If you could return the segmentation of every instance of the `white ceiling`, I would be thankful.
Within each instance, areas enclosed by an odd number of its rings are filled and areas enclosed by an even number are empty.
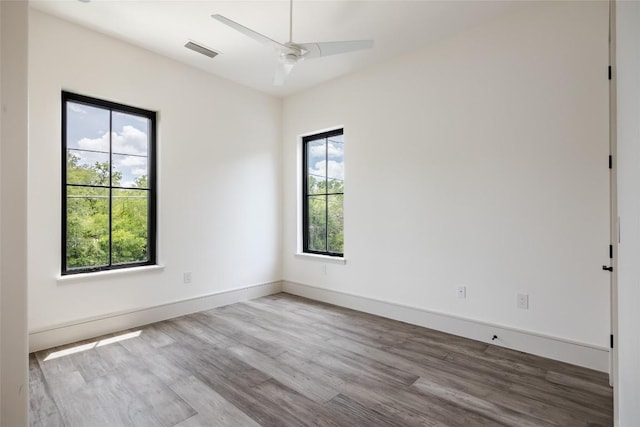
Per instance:
[[[212,19],[211,14],[221,14],[278,41],[288,42],[289,3],[285,0],[230,1],[148,0],[144,1],[132,0],[31,0],[31,6],[44,12],[60,17],[238,83],[276,96],[286,96],[340,76],[424,47],[435,41],[455,34],[493,19],[502,14],[513,12],[531,6],[529,1],[448,1],[388,0],[384,1],[322,0],[295,0],[293,6],[293,38],[296,43],[363,39],[374,39],[374,49],[305,61],[297,64],[284,86],[275,88],[272,83],[277,57],[274,51]],[[183,47],[189,39],[221,53],[213,60]]]

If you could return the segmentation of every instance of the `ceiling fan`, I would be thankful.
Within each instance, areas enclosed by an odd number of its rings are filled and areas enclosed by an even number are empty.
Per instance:
[[[368,49],[373,47],[373,40],[362,40],[327,42],[303,43],[294,43],[292,34],[293,20],[292,14],[293,10],[293,0],[290,0],[289,33],[289,41],[285,43],[280,43],[270,38],[221,15],[217,14],[212,15],[213,18],[262,44],[273,47],[278,52],[279,56],[273,83],[276,87],[283,85],[285,80],[292,70],[295,64],[303,60],[350,52],[359,50]]]

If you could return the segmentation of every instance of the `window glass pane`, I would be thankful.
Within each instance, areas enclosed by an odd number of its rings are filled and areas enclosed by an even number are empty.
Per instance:
[[[144,188],[148,188],[148,157],[129,155],[121,155],[113,154],[112,158],[113,164],[113,186],[129,187]]]
[[[112,197],[112,260],[113,264],[148,261],[148,220],[149,192],[145,190],[132,190],[114,189]]]
[[[344,190],[343,186],[344,178],[344,150],[343,135],[328,138],[327,147],[327,151],[328,161],[327,166],[328,186],[327,193],[342,193]]]
[[[344,195],[327,195],[328,211],[327,223],[328,231],[328,252],[335,253],[343,253],[343,243],[344,239],[343,232],[344,228],[343,223],[343,203]]]
[[[66,246],[66,263],[67,269],[93,267],[108,265],[109,261],[109,189],[68,186],[67,191]]]
[[[148,156],[150,120],[148,118],[121,112],[114,111],[112,119],[113,143],[113,154],[130,154]]]
[[[321,178],[326,178],[326,139],[323,139],[308,141],[306,146],[307,158],[307,174],[310,176],[315,176]]]
[[[66,140],[67,148],[72,148],[91,151],[109,152],[109,140],[110,114],[109,110],[68,101],[66,104]]]
[[[325,194],[326,190],[326,180],[324,177],[320,177],[315,175],[309,175],[307,180],[308,188],[308,194]]]
[[[320,251],[324,252],[327,250],[326,239],[326,196],[310,196],[308,199],[308,249],[314,251]]]
[[[343,193],[344,191],[344,181],[341,179],[329,179],[328,182],[327,192],[330,194],[333,193]]]
[[[109,154],[100,152],[92,152],[81,150],[67,149],[67,176],[66,180],[68,184],[77,184],[94,185],[109,186]]]
[[[328,138],[329,143],[333,142],[334,143],[343,144],[344,142],[344,135],[342,132],[341,134],[328,137],[327,140]]]

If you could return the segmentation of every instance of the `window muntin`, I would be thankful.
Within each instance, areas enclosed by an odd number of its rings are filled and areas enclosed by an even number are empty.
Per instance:
[[[344,250],[344,227],[343,212],[344,190],[344,137],[342,128],[320,134],[304,137],[302,142],[303,174],[303,252],[317,254],[333,256],[343,256]]]
[[[149,111],[71,93],[62,92],[62,101],[62,275],[156,264],[155,221],[155,159],[156,113]]]

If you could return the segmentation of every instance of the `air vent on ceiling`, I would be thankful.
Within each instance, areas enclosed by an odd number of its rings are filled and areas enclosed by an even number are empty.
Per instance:
[[[219,53],[196,43],[192,41],[188,41],[185,45],[185,47],[196,52],[197,52],[210,58],[214,58]]]

